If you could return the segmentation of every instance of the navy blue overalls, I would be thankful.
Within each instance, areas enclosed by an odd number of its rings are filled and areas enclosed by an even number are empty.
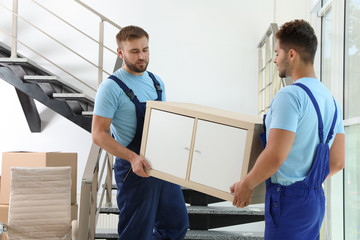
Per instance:
[[[136,175],[131,169],[131,164],[127,161],[117,157],[114,166],[115,179],[117,184],[117,203],[120,211],[118,229],[119,239],[124,240],[143,240],[160,239],[183,240],[188,228],[188,217],[182,192],[179,186],[153,177],[143,178]],[[134,104],[135,104],[137,123],[135,136],[127,147],[139,155],[146,107],[146,102],[140,102],[132,90],[127,87],[122,81],[112,74],[109,78],[115,81],[122,89]],[[153,81],[157,93],[157,97],[156,101],[162,101],[162,91],[159,83],[151,72],[147,72]]]
[[[310,171],[304,180],[296,182],[292,185],[286,186],[271,183],[271,178],[266,181],[265,219],[265,239],[287,240],[291,239],[298,240],[310,240],[321,239],[319,234],[325,211],[325,196],[322,188],[322,184],[329,173],[329,142],[333,136],[333,133],[337,117],[337,109],[334,99],[335,109],[335,113],[329,133],[325,142],[323,136],[323,123],[319,107],[312,93],[305,85],[298,83],[293,84],[305,90],[315,107],[318,119],[318,130],[320,142],[317,148],[316,156],[312,164]]]

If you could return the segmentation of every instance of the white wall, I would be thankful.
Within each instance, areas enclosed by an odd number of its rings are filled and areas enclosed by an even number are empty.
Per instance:
[[[130,24],[142,26],[150,35],[150,61],[149,70],[161,76],[166,85],[168,101],[190,102],[225,109],[255,116],[257,112],[257,45],[271,22],[276,21],[279,25],[291,19],[302,18],[309,20],[310,16],[310,1],[296,0],[258,0],[248,1],[228,0],[216,1],[184,0],[180,1],[172,0],[134,0],[130,1],[110,0],[103,0],[83,1],[121,26],[125,26]],[[9,151],[50,151],[79,152],[78,183],[80,183],[91,142],[90,134],[38,103],[39,110],[43,123],[43,131],[39,133],[30,133],[14,89],[4,81],[0,81],[0,104],[1,108],[0,127],[0,152]],[[41,1],[61,12],[71,13],[77,18],[76,22],[87,31],[94,31],[98,29],[98,24],[75,11],[78,7],[74,1]],[[76,48],[83,47],[83,51],[91,53],[98,51],[96,47],[90,47],[64,32],[67,39],[76,44]],[[1,20],[0,29],[11,29],[9,25],[11,19],[3,19],[6,14],[2,14],[0,9]],[[110,28],[110,37],[106,36],[106,41],[115,48],[114,36],[117,32]],[[27,32],[27,28],[23,28],[23,38],[31,39],[32,34]],[[0,41],[9,42],[9,38],[0,31]],[[48,21],[39,15],[35,18],[43,24]],[[50,23],[51,27],[61,34],[61,28]],[[51,53],[55,49],[47,49],[46,45],[42,47]],[[65,59],[70,66],[76,62]],[[86,69],[80,68],[81,74],[86,73]],[[114,59],[106,59],[113,65]],[[22,10],[24,12],[30,11],[29,7]],[[34,39],[41,45],[40,39]],[[96,72],[91,74],[96,78]],[[3,1],[11,4],[10,0]]]

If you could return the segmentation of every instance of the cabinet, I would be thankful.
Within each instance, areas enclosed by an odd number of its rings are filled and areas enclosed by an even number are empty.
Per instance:
[[[230,185],[244,178],[255,162],[262,149],[259,135],[262,130],[262,124],[260,118],[193,104],[166,102],[148,101],[145,117],[143,136],[140,153],[148,160],[152,168],[148,173],[152,176],[184,186],[225,200],[232,201],[232,195],[230,191]],[[263,183],[255,189],[251,203],[264,202],[265,187]]]

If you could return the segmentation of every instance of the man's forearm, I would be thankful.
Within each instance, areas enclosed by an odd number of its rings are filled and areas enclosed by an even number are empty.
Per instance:
[[[272,156],[271,151],[265,149],[260,155],[257,160],[253,168],[244,179],[245,184],[249,186],[252,190],[253,189],[260,184],[272,176],[280,167],[283,161],[280,159],[276,159],[276,156]]]
[[[130,162],[130,161],[136,153],[135,153],[119,143],[112,137],[108,134],[108,133],[105,132],[101,133],[93,133],[93,139],[94,143],[108,152],[119,158],[126,160]]]

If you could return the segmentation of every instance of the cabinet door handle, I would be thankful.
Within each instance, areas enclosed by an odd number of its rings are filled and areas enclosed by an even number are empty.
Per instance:
[[[201,151],[199,150],[194,150],[195,152],[201,154]]]
[[[191,149],[188,147],[184,147],[184,149],[189,151]]]

